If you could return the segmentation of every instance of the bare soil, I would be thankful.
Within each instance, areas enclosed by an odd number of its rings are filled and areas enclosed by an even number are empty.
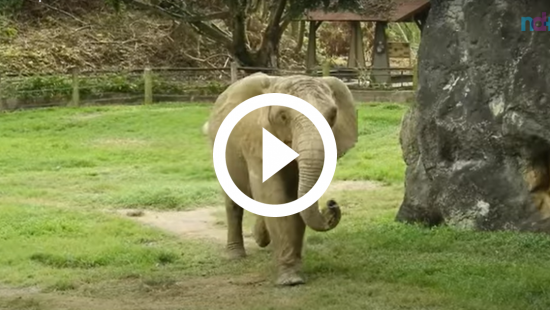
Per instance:
[[[226,238],[224,227],[219,223],[215,212],[220,208],[211,207],[188,211],[147,211],[128,209],[118,210],[121,214],[125,214],[146,225],[156,227],[185,238],[209,239],[212,240],[222,241]]]

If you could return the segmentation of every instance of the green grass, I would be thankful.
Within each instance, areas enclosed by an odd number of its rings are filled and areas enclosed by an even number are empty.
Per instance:
[[[394,223],[393,218],[402,198],[404,169],[398,140],[399,124],[406,107],[384,104],[359,107],[359,144],[339,162],[335,180],[375,180],[388,185],[377,189],[346,191],[329,194],[343,206],[344,217],[340,227],[328,233],[308,233],[304,265],[309,284],[297,288],[277,289],[268,284],[255,285],[256,278],[272,280],[273,270],[270,251],[250,249],[250,256],[242,262],[227,262],[221,254],[223,244],[180,238],[108,212],[125,208],[142,208],[164,210],[186,210],[223,203],[211,162],[210,150],[200,128],[210,112],[207,106],[164,104],[155,106],[60,108],[0,114],[0,285],[0,308],[19,309],[114,309],[134,302],[137,309],[351,309],[485,309],[505,310],[550,308],[549,267],[550,237],[509,232],[491,233],[460,231],[448,228],[426,229]],[[1,285],[39,287],[56,295],[20,297],[4,293]]]
[[[345,156],[339,161],[336,173],[334,178],[344,180],[372,180],[390,184],[399,184],[403,182],[405,166],[401,156],[401,151],[399,143],[399,126],[405,109],[402,105],[384,104],[379,105],[371,105],[359,108],[358,123],[358,129],[359,133],[358,144]]]

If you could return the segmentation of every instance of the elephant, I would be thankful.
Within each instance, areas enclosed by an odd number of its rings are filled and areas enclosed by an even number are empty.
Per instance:
[[[236,186],[247,196],[257,201],[270,204],[279,204],[291,202],[303,196],[314,186],[322,171],[324,160],[324,150],[322,140],[316,128],[310,120],[296,110],[280,106],[267,106],[253,111],[240,120],[230,134],[226,149],[226,160],[229,173]],[[352,93],[342,81],[334,77],[314,77],[305,75],[275,76],[262,73],[254,73],[235,82],[227,87],[217,98],[207,122],[202,129],[207,135],[212,148],[219,128],[225,117],[238,105],[249,98],[268,93],[280,93],[292,95],[306,101],[319,110],[333,130],[336,143],[338,159],[355,146],[358,137],[357,114]],[[258,246],[263,248],[271,243],[277,268],[277,277],[275,284],[282,286],[291,286],[305,283],[305,277],[301,274],[302,252],[306,227],[318,232],[330,231],[337,226],[341,218],[340,206],[333,200],[328,200],[324,209],[320,210],[318,202],[294,215],[282,217],[265,217],[257,215],[252,234]],[[262,128],[264,128],[299,154],[297,158],[264,182],[262,182]],[[244,210],[224,193],[227,228],[227,237],[226,250],[229,257],[235,259],[246,257],[242,224]]]

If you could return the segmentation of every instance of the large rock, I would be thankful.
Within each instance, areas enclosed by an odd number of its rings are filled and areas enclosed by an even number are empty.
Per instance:
[[[519,1],[515,0],[432,0],[430,13],[422,35],[422,41],[419,53],[419,86],[417,102],[403,119],[401,137],[404,159],[407,165],[404,200],[396,217],[398,221],[423,223],[429,225],[445,224],[480,230],[523,230],[550,231],[550,125],[550,32],[521,31],[521,17],[541,17],[543,11],[550,16],[550,0]]]

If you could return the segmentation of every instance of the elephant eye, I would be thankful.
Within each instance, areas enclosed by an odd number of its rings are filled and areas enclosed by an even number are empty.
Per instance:
[[[337,114],[338,112],[336,108],[330,110],[327,116],[327,120],[331,126],[333,126],[336,120]]]
[[[286,113],[281,113],[281,117],[280,115],[282,121],[285,122],[288,120],[288,115],[287,117]]]

